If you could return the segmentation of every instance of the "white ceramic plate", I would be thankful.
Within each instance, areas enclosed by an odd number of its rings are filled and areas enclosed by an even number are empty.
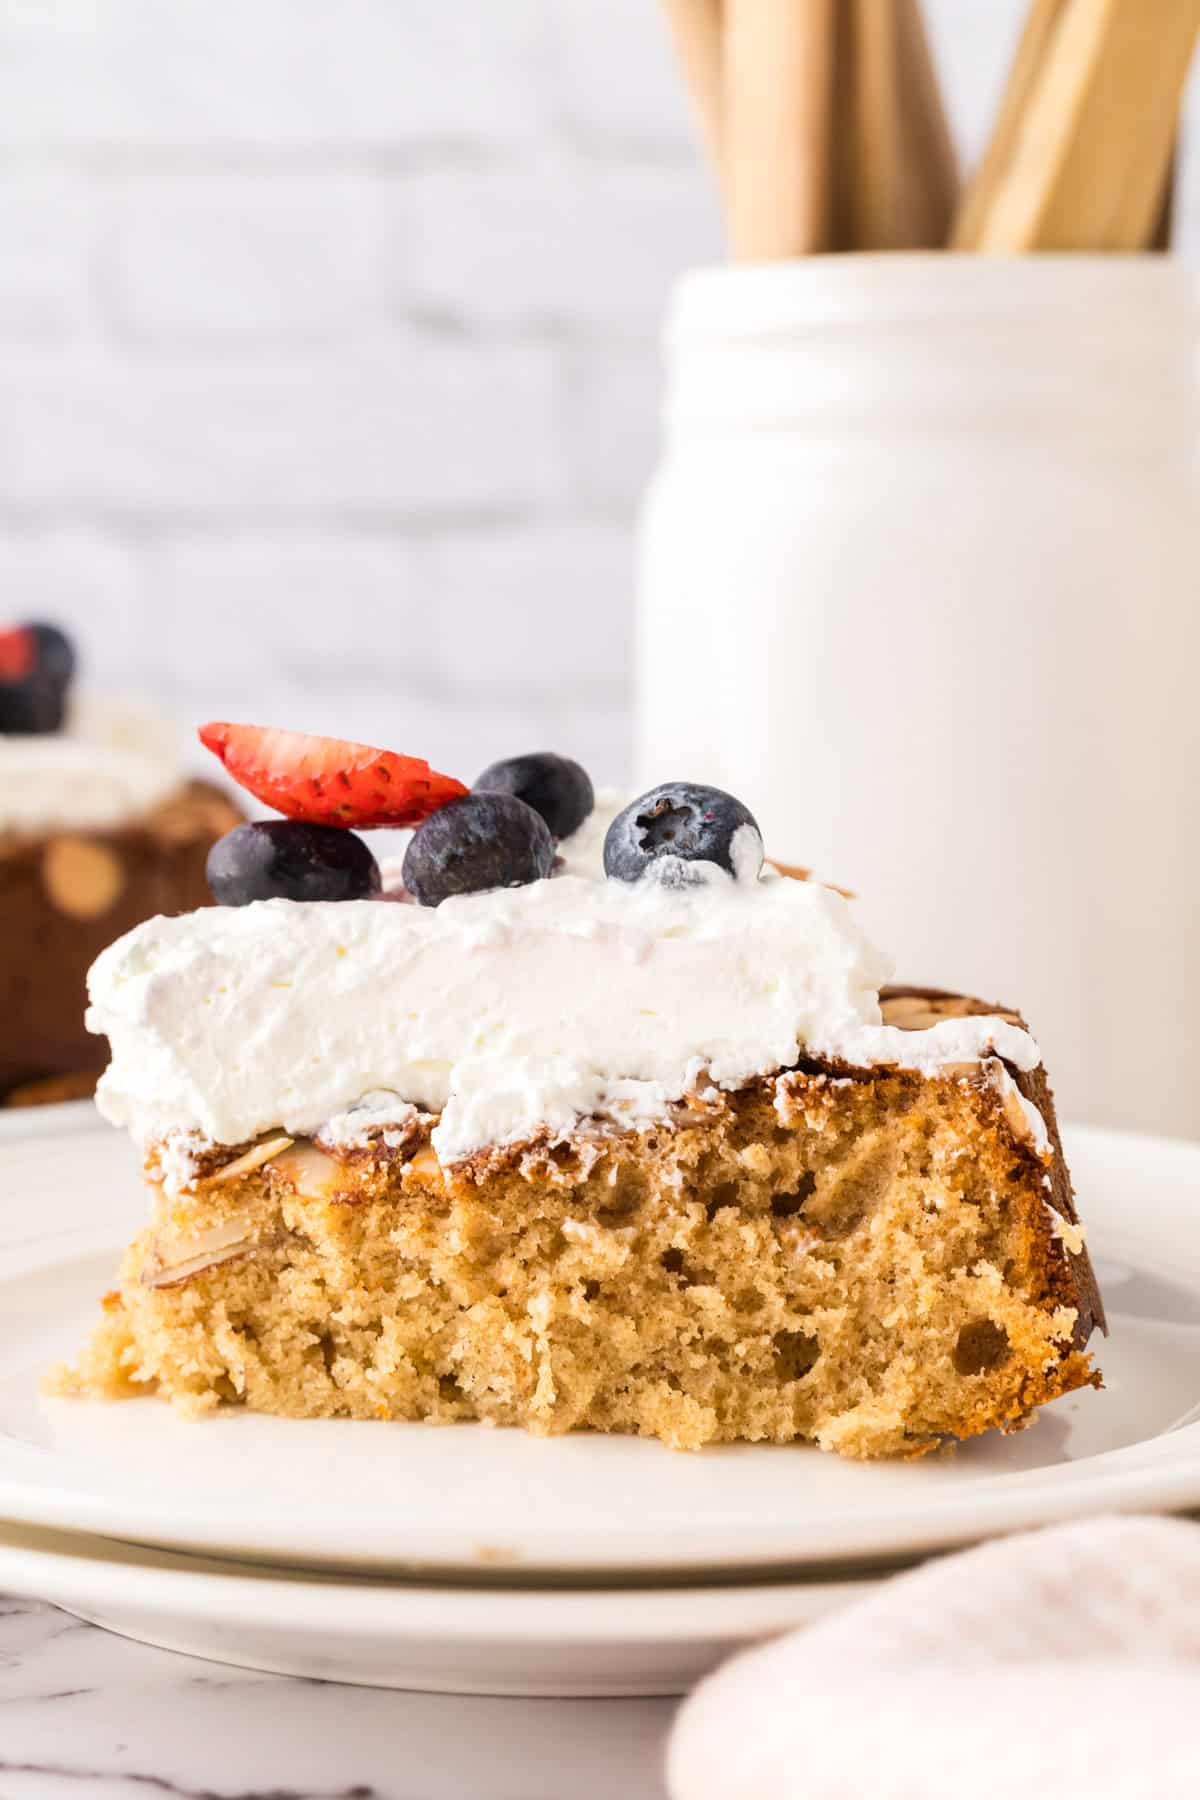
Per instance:
[[[871,1590],[877,1579],[735,1586],[549,1591],[421,1585],[258,1569],[87,1537],[0,1527],[0,1592],[49,1601],[97,1625],[169,1650],[286,1675],[388,1688],[530,1696],[638,1696],[682,1693],[739,1646],[812,1621]]]
[[[0,1147],[0,1184],[17,1203],[0,1261],[0,1518],[179,1548],[333,1566],[502,1575],[506,1580],[614,1578],[635,1572],[795,1571],[916,1555],[999,1532],[1111,1508],[1182,1508],[1200,1502],[1200,1423],[1186,1423],[1200,1402],[1200,1147],[1078,1130],[1068,1144],[1112,1315],[1113,1337],[1100,1351],[1109,1386],[1058,1402],[1023,1435],[981,1439],[952,1455],[911,1464],[851,1464],[806,1448],[730,1447],[676,1456],[653,1441],[583,1435],[553,1441],[476,1427],[277,1420],[232,1410],[198,1424],[185,1422],[156,1400],[109,1404],[39,1399],[39,1371],[81,1341],[111,1274],[115,1247],[141,1210],[127,1145],[102,1136]]]
[[[0,1108],[0,1142],[33,1137],[59,1137],[65,1133],[83,1130],[107,1130],[91,1098],[42,1105]]]

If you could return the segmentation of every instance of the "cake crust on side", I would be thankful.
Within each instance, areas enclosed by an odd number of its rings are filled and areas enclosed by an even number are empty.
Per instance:
[[[1028,1032],[1028,1024],[1017,1010],[988,1004],[976,998],[941,989],[894,984],[881,990],[880,1004],[885,1021],[915,1029],[945,1017],[999,1015]],[[1049,1204],[1053,1214],[1070,1225],[1080,1227],[1073,1182],[1063,1150],[1054,1096],[1044,1063],[1029,1071],[1010,1068],[1008,1072],[1021,1096],[1035,1108],[1044,1124],[1053,1154],[1046,1172],[1050,1183]],[[1107,1318],[1091,1259],[1080,1238],[1080,1247],[1071,1260],[1079,1311],[1075,1337],[1077,1348],[1084,1348],[1095,1331],[1107,1334]]]
[[[348,1150],[283,1136],[202,1154],[192,1186],[170,1195],[152,1156],[156,1216],[129,1252],[102,1322],[76,1368],[57,1375],[56,1390],[115,1396],[156,1391],[190,1413],[230,1402],[281,1415],[491,1421],[551,1434],[581,1428],[655,1435],[678,1449],[723,1441],[812,1442],[850,1456],[918,1455],[949,1439],[1022,1426],[1040,1404],[1098,1379],[1084,1347],[1102,1317],[1044,1080],[1019,1088],[1045,1121],[1046,1144],[1013,1092],[1014,1073],[994,1061],[933,1076],[897,1069],[851,1069],[809,1062],[731,1093],[710,1090],[679,1105],[670,1119],[634,1132],[597,1127],[562,1140],[500,1146],[444,1171],[429,1146],[430,1115]],[[996,1011],[931,989],[893,989],[883,998],[885,1016],[960,1004]]]

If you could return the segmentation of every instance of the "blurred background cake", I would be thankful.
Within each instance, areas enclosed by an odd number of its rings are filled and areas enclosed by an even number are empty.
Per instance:
[[[663,312],[681,273],[725,261],[727,190],[696,127],[662,7],[648,0],[299,8],[252,0],[236,9],[106,0],[96,7],[0,6],[0,122],[9,153],[0,178],[0,586],[4,613],[59,619],[87,649],[89,682],[153,697],[180,718],[303,719],[313,731],[376,742],[419,742],[439,765],[482,768],[498,744],[547,743],[632,787],[678,771],[756,796],[772,854],[829,871],[853,889],[907,977],[1020,998],[1037,1024],[1068,1119],[1198,1133],[1200,1101],[1186,1054],[1200,995],[1190,924],[1200,853],[1190,830],[1197,549],[1194,264],[1200,242],[1199,85],[1185,98],[1173,186],[1172,253],[983,255],[895,248],[887,220],[865,218],[817,255],[779,237],[736,242],[770,255],[688,287],[672,339],[668,439],[636,605],[632,524],[661,449]],[[987,163],[1030,7],[1024,0],[929,0],[921,9],[937,86],[921,81],[923,119],[944,103],[963,197]],[[841,147],[887,141],[896,116],[880,102],[836,109]],[[1140,89],[1104,142],[1175,114]],[[755,51],[738,69],[782,77],[799,62]],[[910,5],[844,3],[840,13],[910,19]],[[739,116],[768,124],[769,80]],[[777,153],[737,164],[788,173]],[[1157,7],[1091,9],[1153,18]]]
[[[83,1026],[86,968],[109,942],[145,918],[191,910],[209,899],[203,872],[208,849],[240,816],[228,798],[213,785],[185,777],[173,727],[151,711],[77,692],[75,647],[65,633],[51,624],[34,622],[0,629],[0,1104],[10,1106],[83,1097],[91,1092],[105,1058]]]

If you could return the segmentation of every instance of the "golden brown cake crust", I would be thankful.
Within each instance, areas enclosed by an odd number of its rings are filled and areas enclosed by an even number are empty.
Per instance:
[[[915,1029],[944,1017],[963,1016],[1000,1016],[1028,1032],[1029,1027],[1020,1012],[946,990],[894,984],[881,991],[881,1009],[886,1021]],[[1050,1183],[1049,1203],[1056,1215],[1073,1225],[1080,1224],[1072,1180],[1062,1146],[1056,1105],[1044,1063],[1034,1069],[1026,1072],[1009,1065],[1009,1072],[1022,1095],[1037,1109],[1043,1120],[1055,1155],[1047,1171]],[[1075,1336],[1076,1348],[1084,1348],[1095,1330],[1107,1333],[1107,1322],[1096,1276],[1086,1248],[1082,1248],[1073,1259],[1079,1314]]]
[[[1056,1151],[1048,1163],[993,1064],[931,1077],[899,1069],[851,1070],[809,1064],[737,1091],[692,1097],[665,1122],[633,1133],[593,1127],[566,1139],[500,1147],[445,1172],[427,1144],[432,1118],[414,1120],[399,1139],[337,1152],[278,1134],[202,1157],[193,1189],[158,1197],[154,1222],[132,1247],[94,1340],[59,1387],[109,1395],[156,1390],[190,1413],[228,1401],[289,1415],[493,1421],[551,1434],[578,1428],[645,1433],[684,1449],[721,1441],[813,1442],[851,1456],[918,1455],[947,1439],[1024,1424],[1041,1403],[1098,1380],[1084,1349],[1100,1308],[1062,1162],[1048,1089],[1034,1093]],[[884,997],[894,1017],[917,1001],[945,1004],[933,990],[904,989]]]

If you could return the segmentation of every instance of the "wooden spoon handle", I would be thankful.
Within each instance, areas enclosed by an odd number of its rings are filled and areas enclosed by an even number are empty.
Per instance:
[[[1003,253],[1055,249],[1132,251],[1149,247],[1158,228],[1172,155],[1180,97],[1200,26],[1200,0],[1062,0],[1054,14],[1045,0],[1039,34],[1030,21],[1028,54],[1037,66],[1024,72],[1021,94],[1015,70],[994,141],[954,232],[954,247]]]
[[[724,71],[725,166],[732,254],[736,261],[770,260],[816,252],[829,247],[831,107],[836,0],[725,0]]]
[[[705,146],[720,180],[723,167],[722,43],[723,9],[722,0],[664,0],[667,22]]]
[[[985,152],[964,194],[950,240],[950,248],[960,250],[977,249],[994,196],[1020,138],[1024,118],[1054,36],[1069,0],[1034,0],[1026,18],[1000,107]]]
[[[957,165],[918,0],[844,0],[838,51],[838,134],[835,146],[838,248],[867,250],[941,247],[946,241],[958,195]]]

